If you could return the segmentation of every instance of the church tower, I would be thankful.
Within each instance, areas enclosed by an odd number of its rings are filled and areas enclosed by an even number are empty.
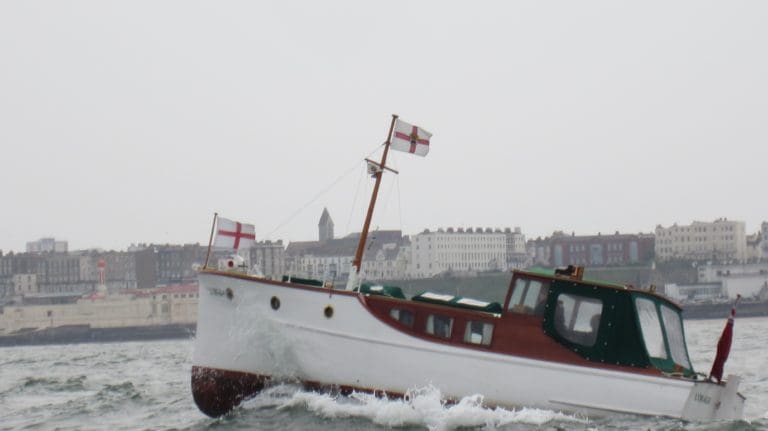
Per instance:
[[[323,211],[318,225],[319,231],[319,241],[323,242],[334,238],[334,224],[326,207]]]

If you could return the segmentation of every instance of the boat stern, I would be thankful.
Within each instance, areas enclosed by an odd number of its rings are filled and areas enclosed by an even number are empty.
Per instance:
[[[745,397],[738,392],[741,377],[730,374],[724,384],[720,384],[708,381],[697,382],[691,390],[683,410],[682,419],[696,421],[718,421],[739,420],[743,419],[743,412]]]

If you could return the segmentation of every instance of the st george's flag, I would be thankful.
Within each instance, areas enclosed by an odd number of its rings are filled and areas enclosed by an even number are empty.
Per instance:
[[[215,248],[235,250],[248,248],[255,243],[255,229],[254,225],[242,223],[219,217],[218,216],[216,234],[214,244]]]
[[[423,129],[405,122],[397,119],[395,123],[393,134],[390,147],[395,150],[411,153],[420,156],[426,156],[429,151],[429,143],[432,134]]]

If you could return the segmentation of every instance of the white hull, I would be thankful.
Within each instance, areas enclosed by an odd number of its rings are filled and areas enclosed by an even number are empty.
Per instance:
[[[275,378],[295,379],[313,384],[385,391],[402,395],[410,389],[434,385],[447,397],[458,399],[467,395],[482,394],[489,405],[526,406],[591,413],[598,411],[655,415],[703,420],[742,418],[743,398],[736,393],[737,378],[733,385],[724,386],[701,382],[535,360],[428,341],[397,330],[371,315],[357,296],[338,294],[325,289],[303,289],[249,279],[209,273],[200,273],[199,318],[192,364],[202,369],[231,371]],[[279,298],[280,308],[274,311],[270,304],[272,296]],[[333,317],[327,318],[323,312],[327,306],[333,307]]]

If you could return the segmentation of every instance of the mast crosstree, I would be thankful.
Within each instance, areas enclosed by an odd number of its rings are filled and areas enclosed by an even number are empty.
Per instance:
[[[361,267],[364,250],[380,185],[384,170],[387,169],[386,165],[386,161],[391,143],[391,139],[395,124],[399,115],[393,114],[389,130],[382,155],[381,161],[373,172],[375,178],[375,182],[365,221],[363,227],[353,262],[353,267],[350,273],[348,282],[346,288],[348,290],[354,290],[359,283],[359,274]]]

